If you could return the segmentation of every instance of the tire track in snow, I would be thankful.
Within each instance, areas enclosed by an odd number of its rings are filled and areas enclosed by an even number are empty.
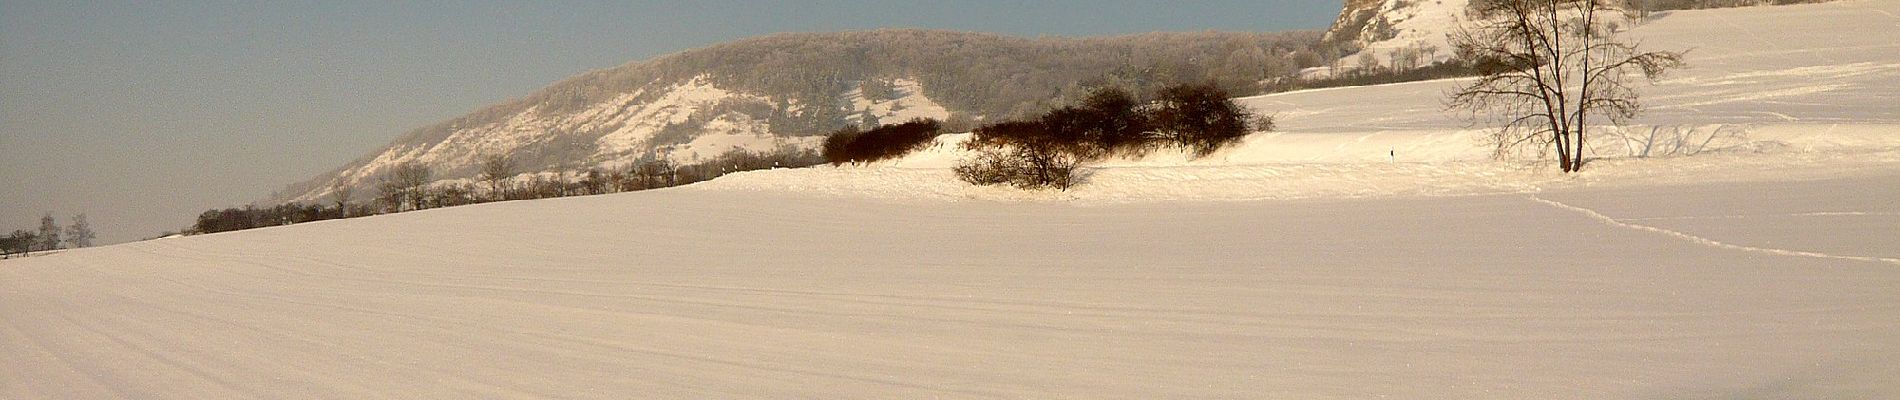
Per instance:
[[[1815,217],[1838,216],[1900,216],[1900,212],[1870,212],[1848,211],[1839,211],[1835,212],[1816,212],[1773,214],[1746,214],[1724,215],[1687,216],[1626,218],[1618,221],[1641,221],[1722,219],[1740,219],[1782,217]]]
[[[1527,199],[1561,209],[1576,212],[1613,226],[1664,234],[1707,246],[1718,248],[1778,255],[1830,259],[1886,263],[1900,265],[1900,259],[1880,257],[1854,256],[1847,256],[1805,251],[1765,248],[1733,244],[1662,228],[1625,222],[1608,216],[1593,210],[1541,198],[1533,194],[1527,194]]]

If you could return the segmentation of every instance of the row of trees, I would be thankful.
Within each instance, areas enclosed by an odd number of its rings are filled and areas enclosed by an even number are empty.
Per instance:
[[[1003,122],[978,128],[966,146],[976,154],[953,168],[960,180],[979,185],[1006,184],[1021,188],[1049,188],[1066,189],[1072,185],[1075,168],[1080,164],[1115,156],[1139,156],[1160,148],[1179,148],[1201,158],[1236,142],[1252,132],[1272,130],[1273,123],[1270,117],[1252,115],[1248,110],[1231,101],[1228,92],[1212,84],[1170,86],[1164,89],[1151,101],[1139,101],[1127,91],[1117,88],[1104,88],[1093,91],[1077,105],[1060,107],[1032,120]]]
[[[1269,82],[1264,85],[1263,93],[1278,93],[1299,90],[1340,87],[1363,86],[1474,76],[1481,74],[1477,65],[1459,60],[1451,60],[1447,62],[1439,62],[1408,69],[1399,69],[1387,67],[1361,68],[1346,70],[1336,70],[1332,74],[1311,79],[1282,79]]]
[[[658,157],[649,157],[622,168],[607,170],[596,168],[570,170],[551,173],[519,174],[513,161],[505,155],[485,156],[477,182],[435,182],[433,168],[421,162],[408,162],[389,169],[373,186],[375,193],[359,203],[355,185],[340,181],[332,183],[329,202],[325,204],[288,203],[275,206],[216,209],[205,211],[186,232],[196,234],[222,232],[316,221],[491,202],[603,194],[670,187],[709,180],[728,173],[784,167],[800,167],[821,164],[824,159],[815,151],[784,148],[767,154],[734,150],[702,163],[679,165]]]
[[[96,234],[92,229],[84,213],[73,216],[70,225],[62,229],[49,211],[40,220],[40,225],[37,230],[20,229],[0,238],[0,258],[10,258],[16,256],[25,256],[37,251],[51,251],[66,248],[80,248],[92,246]]]

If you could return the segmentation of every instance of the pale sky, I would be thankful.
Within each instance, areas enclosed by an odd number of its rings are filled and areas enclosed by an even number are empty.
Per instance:
[[[813,32],[902,27],[992,32],[1023,36],[1083,36],[1168,31],[1273,31],[1325,28],[1338,13],[1341,2],[1310,0],[1138,1],[681,1],[677,2],[539,1],[339,1],[117,2],[0,0],[0,233],[35,228],[40,214],[51,211],[64,226],[73,214],[85,212],[104,244],[130,241],[185,227],[205,209],[240,206],[378,149],[410,129],[524,95],[571,75],[736,39],[781,32]]]

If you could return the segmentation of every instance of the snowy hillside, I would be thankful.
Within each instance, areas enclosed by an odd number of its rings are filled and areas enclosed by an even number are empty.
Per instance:
[[[814,148],[821,137],[775,135],[764,117],[741,112],[737,104],[767,105],[776,100],[768,96],[724,89],[702,76],[674,85],[657,87],[657,96],[646,96],[644,90],[625,94],[576,112],[549,113],[533,106],[495,123],[457,128],[440,141],[396,144],[363,163],[342,170],[337,177],[354,186],[369,186],[383,172],[403,162],[417,162],[450,168],[450,174],[472,169],[483,156],[498,154],[536,154],[534,147],[568,145],[594,152],[580,156],[586,165],[622,166],[652,154],[683,164],[707,160],[729,151],[769,152],[782,147]],[[855,121],[864,119],[901,121],[911,118],[947,118],[950,112],[924,95],[922,87],[913,79],[899,78],[895,98],[876,101],[865,100],[856,90],[844,95],[853,101],[846,113]],[[289,200],[321,203],[328,194],[326,187]],[[577,140],[592,140],[578,145],[563,144]],[[670,137],[664,134],[670,129],[681,131]]]
[[[1624,132],[1604,132],[1591,155],[1599,160],[1579,176],[1566,176],[1529,161],[1494,161],[1483,140],[1487,127],[1471,126],[1465,116],[1444,111],[1443,96],[1459,84],[1453,80],[1292,92],[1241,99],[1241,103],[1278,118],[1279,132],[1252,136],[1238,146],[1198,161],[1179,154],[1159,154],[1143,160],[1111,161],[1084,172],[1087,184],[1063,193],[1033,193],[963,185],[947,170],[958,157],[957,136],[948,136],[926,153],[884,165],[750,173],[708,183],[701,188],[714,188],[950,199],[1042,198],[1114,203],[1189,200],[1233,200],[1500,193],[1579,185],[1710,180],[1782,179],[1804,174],[1819,176],[1890,167],[1900,160],[1900,103],[1900,36],[1884,13],[1900,12],[1894,1],[1858,1],[1815,5],[1672,12],[1628,32],[1654,49],[1691,49],[1688,69],[1674,72],[1656,86],[1641,89],[1651,109]],[[1737,26],[1766,27],[1776,33],[1747,35],[1747,40],[1732,40]],[[1676,134],[1691,144],[1672,155],[1664,149]],[[1648,146],[1651,158],[1636,158]]]
[[[1382,65],[1390,66],[1395,51],[1421,51],[1419,65],[1449,59],[1453,52],[1446,36],[1467,18],[1466,12],[1471,0],[1370,0],[1366,1],[1349,1],[1340,18],[1327,34],[1327,40],[1347,43],[1360,50],[1357,54],[1346,55],[1342,62],[1354,68],[1360,54],[1367,54]]]
[[[1203,160],[1168,154],[1092,167],[1075,191],[1034,193],[963,186],[948,176],[960,136],[945,136],[931,150],[878,165],[747,172],[689,186],[611,195],[494,203],[133,243],[0,262],[0,399],[390,398],[753,398],[1900,399],[1900,222],[1900,56],[1900,0],[1862,0],[1813,5],[1671,13],[1632,32],[1656,48],[1694,48],[1688,69],[1645,91],[1653,110],[1635,126],[1746,132],[1693,153],[1628,157],[1632,142],[1603,140],[1595,162],[1577,177],[1487,157],[1473,129],[1439,110],[1446,81],[1287,93],[1243,100],[1280,118],[1282,129]],[[870,109],[930,110],[919,103],[863,102]]]
[[[478,160],[487,155],[510,155],[522,174],[592,167],[614,168],[645,157],[661,157],[687,164],[702,162],[731,150],[768,151],[782,147],[811,148],[819,136],[850,124],[899,123],[914,118],[1004,118],[1041,109],[1050,98],[1077,90],[1084,79],[1126,80],[1135,90],[1151,90],[1158,82],[1216,80],[1244,86],[1295,72],[1294,54],[1318,44],[1317,32],[1250,33],[1238,32],[1157,33],[1097,38],[1017,38],[992,34],[906,29],[857,32],[779,34],[726,43],[579,75],[518,99],[409,132],[377,152],[275,194],[267,203],[323,201],[335,183],[367,188],[391,168],[407,161],[427,164],[442,179],[473,178]]]

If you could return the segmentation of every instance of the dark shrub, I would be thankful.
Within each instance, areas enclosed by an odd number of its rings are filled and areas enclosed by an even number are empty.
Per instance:
[[[1130,153],[1139,154],[1150,148],[1155,137],[1151,135],[1152,125],[1149,117],[1139,110],[1139,103],[1126,91],[1114,88],[1095,90],[1084,100],[1081,108],[1089,113],[1089,127],[1093,141],[1108,153]]]
[[[925,147],[937,136],[941,133],[941,126],[938,121],[930,119],[916,119],[902,124],[886,125],[860,133],[856,127],[848,127],[835,132],[828,136],[823,146],[823,156],[826,162],[836,165],[851,162],[871,162],[896,158]]]
[[[1007,184],[1026,189],[1047,187],[1065,189],[1070,186],[1074,169],[1084,159],[1083,154],[1101,154],[1090,145],[1091,141],[1080,138],[1084,130],[1076,127],[1080,112],[1073,109],[1055,111],[1036,122],[1015,121],[999,123],[978,128],[966,146],[977,153],[976,157],[956,165],[954,172],[964,181],[979,185]]]
[[[821,151],[827,162],[836,165],[852,161],[848,148],[850,144],[857,140],[862,134],[859,128],[855,126],[847,126],[828,135],[822,144]]]
[[[1153,113],[1155,128],[1168,143],[1192,152],[1197,156],[1205,156],[1227,145],[1237,142],[1251,132],[1249,121],[1254,118],[1252,114],[1229,99],[1227,92],[1211,84],[1198,85],[1180,85],[1164,89],[1156,103]]]
[[[1094,91],[1078,105],[1055,109],[1032,121],[1007,121],[977,128],[965,146],[977,155],[957,165],[954,171],[961,180],[978,185],[1010,184],[1022,188],[1069,188],[1074,170],[1081,163],[1118,155],[1138,155],[1164,145],[1174,145],[1191,151],[1197,156],[1204,156],[1238,141],[1254,129],[1271,130],[1272,118],[1254,116],[1227,98],[1227,91],[1210,85],[1180,85],[1164,89],[1155,104],[1144,107],[1125,91],[1110,88]]]
[[[976,185],[991,185],[1006,184],[1023,189],[1054,188],[1066,190],[1072,184],[1074,171],[1079,162],[1073,155],[1044,148],[1011,145],[1007,146],[987,146],[975,149],[977,156],[955,166],[953,170],[960,179]]]

